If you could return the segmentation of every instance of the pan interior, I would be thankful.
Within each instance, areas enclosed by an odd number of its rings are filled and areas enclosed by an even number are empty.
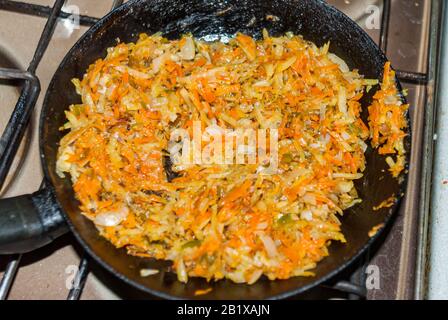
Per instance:
[[[169,263],[129,256],[123,249],[118,250],[99,236],[93,224],[80,214],[69,177],[62,179],[55,174],[55,166],[58,144],[64,133],[58,129],[65,121],[64,110],[71,104],[81,102],[70,82],[73,77],[82,77],[87,67],[97,59],[106,55],[106,48],[116,45],[117,37],[123,42],[135,41],[141,32],[151,33],[160,32],[172,40],[186,33],[208,39],[217,39],[230,36],[238,31],[260,38],[262,29],[266,28],[272,35],[281,35],[289,31],[298,34],[320,46],[327,42],[331,42],[330,50],[346,61],[350,68],[355,68],[368,78],[381,78],[385,57],[369,37],[351,20],[322,1],[311,0],[257,1],[229,0],[212,2],[204,0],[157,0],[153,1],[135,0],[127,3],[106,17],[85,34],[67,55],[54,76],[47,93],[41,118],[40,139],[44,169],[53,186],[59,202],[75,234],[88,251],[105,267],[127,281],[143,290],[162,297],[181,298],[195,298],[195,290],[214,287],[209,294],[199,298],[218,299],[251,299],[280,298],[301,292],[327,279],[341,270],[374,240],[367,235],[374,225],[389,222],[395,207],[374,212],[371,208],[393,195],[401,195],[406,179],[395,180],[389,175],[384,159],[369,148],[366,153],[367,167],[364,178],[357,183],[357,189],[364,202],[346,211],[343,218],[342,230],[347,239],[347,244],[333,243],[330,247],[330,255],[317,265],[315,277],[298,277],[280,281],[271,281],[262,279],[253,285],[238,285],[228,281],[209,283],[202,279],[192,278],[186,285],[178,282],[175,274],[165,271]],[[141,268],[154,268],[162,270],[158,275],[142,278],[139,273]],[[363,116],[366,121],[366,108],[375,90],[363,99]],[[405,145],[409,152],[409,140]]]

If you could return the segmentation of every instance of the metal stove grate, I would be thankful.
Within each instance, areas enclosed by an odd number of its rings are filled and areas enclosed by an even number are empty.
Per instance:
[[[0,139],[0,190],[3,185],[8,172],[26,128],[40,92],[40,85],[35,72],[47,48],[59,19],[69,18],[69,14],[61,10],[66,0],[55,0],[53,7],[8,0],[0,0],[0,10],[48,18],[32,60],[27,71],[0,68],[0,79],[14,79],[24,81],[24,85],[19,99],[12,114],[7,126]],[[405,83],[427,86],[430,81],[434,81],[437,57],[437,44],[440,38],[440,19],[431,19],[431,30],[435,30],[431,35],[429,61],[426,73],[413,72],[402,70],[396,70],[398,78]],[[331,288],[344,293],[351,299],[366,299],[367,291],[365,284],[365,269],[369,260],[367,255],[363,260],[361,267],[350,276],[348,280],[337,281]],[[7,299],[8,293],[13,283],[20,266],[22,255],[17,255],[10,258],[0,283],[0,300]],[[74,281],[77,285],[70,289],[67,300],[78,300],[82,293],[89,271],[89,263],[90,259],[87,255],[81,259],[78,272]],[[383,52],[387,51],[391,6],[391,0],[383,0],[379,45]],[[80,14],[80,25],[91,26],[100,19]],[[442,11],[444,2],[440,0],[433,0],[433,11],[437,10]],[[124,0],[114,0],[111,10],[121,5]],[[430,182],[430,171],[425,176],[426,183]],[[434,99],[432,99],[430,108],[434,109]],[[432,120],[429,125],[434,125]]]

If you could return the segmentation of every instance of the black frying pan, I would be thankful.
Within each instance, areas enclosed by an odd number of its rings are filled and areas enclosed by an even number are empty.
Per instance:
[[[191,278],[187,285],[177,282],[175,274],[167,271],[167,262],[128,256],[124,249],[118,249],[99,236],[95,226],[80,213],[69,178],[61,179],[54,173],[59,140],[65,133],[58,130],[65,121],[64,110],[71,104],[81,102],[70,82],[73,77],[80,78],[91,63],[106,54],[106,48],[116,45],[117,38],[124,42],[135,41],[140,32],[153,33],[161,31],[168,38],[176,38],[191,31],[197,38],[209,35],[231,35],[238,31],[259,37],[264,27],[273,35],[281,35],[288,31],[301,35],[320,46],[331,40],[330,50],[346,61],[350,68],[356,68],[368,78],[381,78],[386,57],[362,29],[342,13],[319,0],[224,0],[218,1],[196,0],[154,0],[150,1],[132,0],[115,10],[97,23],[77,42],[64,59],[53,77],[45,98],[40,123],[40,148],[43,168],[48,182],[46,188],[34,194],[2,200],[0,204],[0,253],[14,253],[30,251],[47,243],[64,232],[64,225],[68,225],[84,248],[103,266],[121,279],[144,291],[165,298],[195,298],[194,291],[212,286],[214,290],[200,298],[223,299],[249,299],[284,298],[304,291],[319,284],[337,274],[352,262],[375,241],[379,233],[370,239],[368,232],[376,225],[389,222],[396,211],[406,184],[406,172],[397,181],[388,173],[384,158],[369,148],[366,153],[367,167],[364,178],[357,182],[357,189],[364,202],[344,212],[342,228],[348,244],[334,243],[330,246],[330,255],[317,265],[315,277],[298,277],[287,280],[270,281],[264,278],[253,285],[243,285],[225,281],[210,283],[198,278]],[[392,208],[373,211],[372,207],[393,195],[398,199]],[[159,274],[143,278],[138,273],[141,268],[161,269]],[[364,107],[363,116],[366,121],[366,108],[375,89],[362,102]],[[410,151],[410,140],[408,136],[405,145],[408,155]],[[267,15],[276,15],[279,19],[267,19]]]

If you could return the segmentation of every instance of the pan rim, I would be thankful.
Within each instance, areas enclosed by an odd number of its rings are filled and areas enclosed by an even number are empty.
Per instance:
[[[67,53],[54,74],[47,89],[40,114],[39,127],[39,144],[40,156],[45,178],[49,182],[47,186],[53,194],[56,201],[55,202],[76,239],[93,259],[109,272],[126,283],[142,291],[164,299],[169,299],[182,300],[186,298],[165,293],[161,291],[155,290],[131,279],[117,270],[108,263],[98,256],[88,243],[79,233],[68,215],[60,204],[50,172],[44,148],[44,124],[46,120],[49,107],[50,92],[54,85],[56,80],[56,76],[61,66],[65,64],[82,42],[97,32],[104,24],[128,11],[132,7],[147,0],[130,0],[106,15],[85,32],[77,41]],[[359,250],[343,263],[322,276],[307,284],[285,292],[266,297],[267,300],[274,300],[283,299],[300,294],[329,280],[347,268],[360,258],[383,234],[391,225],[401,205],[408,183],[410,158],[412,150],[412,138],[409,111],[406,114],[406,121],[408,126],[406,131],[407,137],[405,142],[406,154],[406,164],[404,172],[400,175],[399,192],[393,205],[388,211],[384,218],[384,226],[373,236],[369,238]],[[314,0],[332,13],[338,15],[348,23],[355,30],[363,34],[371,45],[377,49],[381,60],[388,61],[387,57],[378,46],[364,30],[344,13],[322,0]],[[402,102],[406,104],[406,100],[402,93],[402,87],[397,77],[396,80],[396,85],[401,98]],[[198,298],[206,298],[206,296],[202,296]],[[287,280],[275,280],[278,281],[289,281]]]

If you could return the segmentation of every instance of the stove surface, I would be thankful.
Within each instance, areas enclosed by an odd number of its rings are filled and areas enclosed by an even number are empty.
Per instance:
[[[419,190],[421,176],[422,144],[424,133],[424,108],[426,96],[426,87],[421,85],[402,83],[408,91],[408,98],[411,108],[413,143],[409,181],[407,196],[392,228],[378,248],[370,252],[366,270],[378,270],[380,278],[379,287],[368,290],[368,299],[408,299],[414,297],[415,265],[418,242],[416,234],[418,226]],[[20,262],[20,267],[9,294],[9,299],[67,299],[70,282],[73,278],[84,253],[70,233],[56,240],[49,246],[23,256]],[[74,28],[69,20],[60,20],[49,46],[37,71],[37,75],[41,82],[42,90],[33,115],[31,123],[0,196],[7,197],[33,192],[38,189],[43,177],[38,152],[38,117],[48,83],[63,57],[80,36],[86,31],[87,27]],[[429,25],[432,0],[391,0],[391,17],[389,26],[387,54],[394,67],[403,71],[426,72],[428,55]],[[3,1],[0,1],[0,67],[16,67],[25,69],[31,59],[46,21],[46,18],[1,10]],[[148,298],[129,287],[91,261],[91,271],[80,299]],[[383,0],[332,0],[328,2],[343,11],[362,26],[376,42],[380,41],[380,25]],[[20,92],[18,84],[0,80],[0,98],[2,105],[0,112],[0,130],[4,129]],[[78,13],[95,17],[101,17],[109,11],[115,1],[109,0],[96,1],[80,0],[68,0],[65,6],[66,10],[80,9]],[[26,3],[52,6],[54,1],[50,0],[27,0]],[[0,257],[0,276],[10,260],[10,257]]]

